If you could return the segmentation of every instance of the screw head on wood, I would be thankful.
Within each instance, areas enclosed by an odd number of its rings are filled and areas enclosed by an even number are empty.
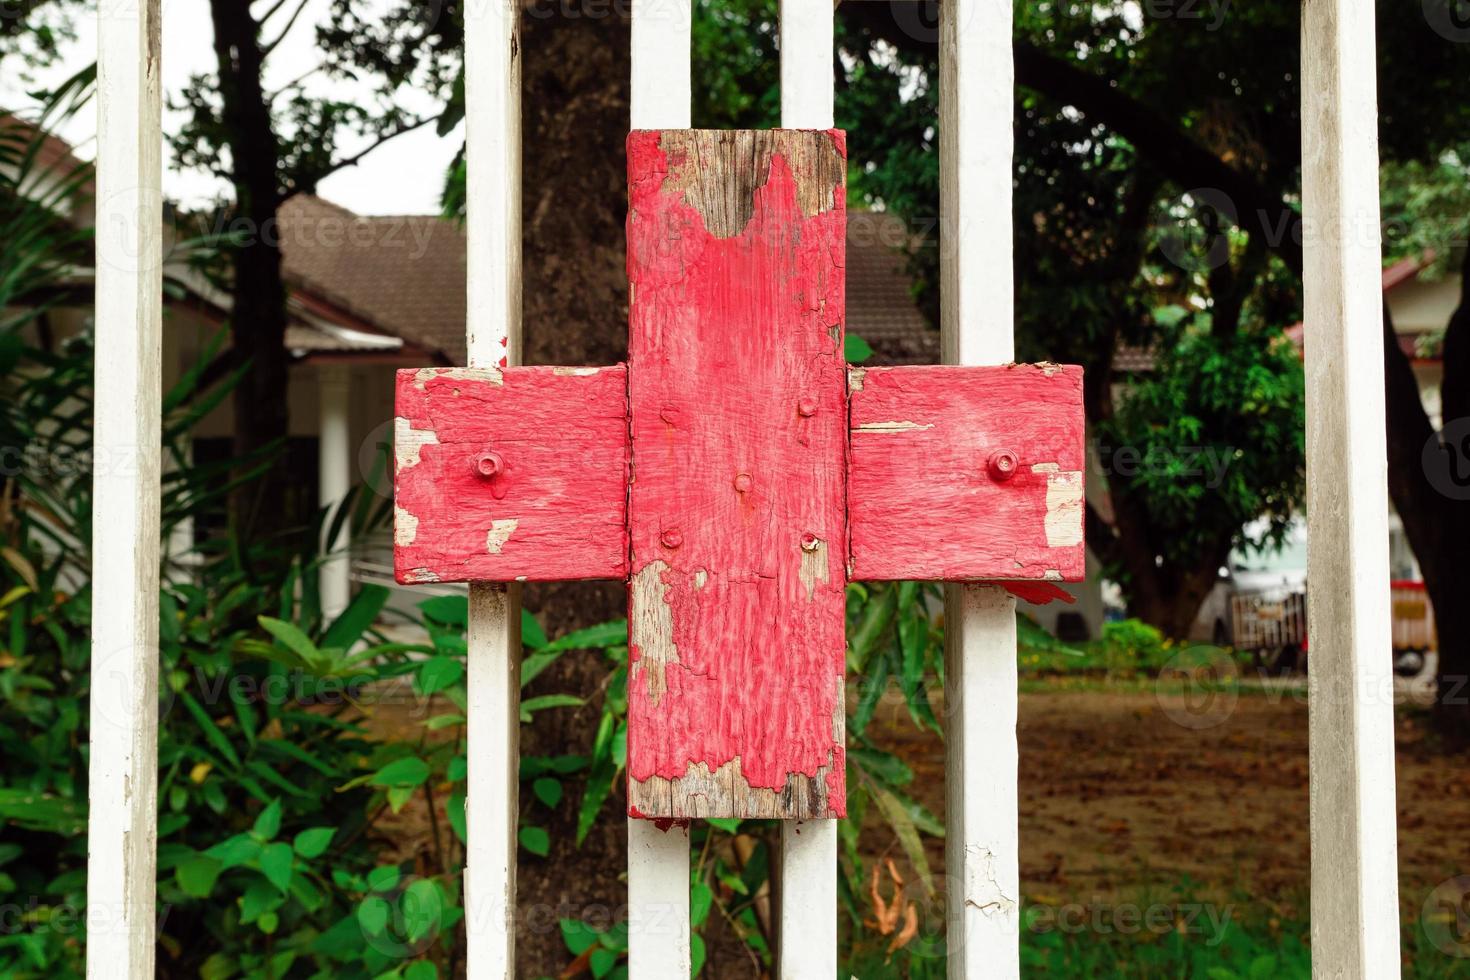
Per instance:
[[[676,549],[681,545],[683,540],[681,532],[676,528],[665,529],[661,534],[660,539],[663,546],[670,549]]]
[[[753,488],[753,481],[750,475],[742,472],[737,475],[734,480],[734,486],[737,491],[744,494]]]
[[[819,538],[815,534],[810,532],[806,532],[801,537],[801,549],[807,552],[815,552],[821,543]]]
[[[1004,481],[1010,479],[1015,473],[1019,465],[1019,459],[1016,453],[1006,448],[992,453],[988,461],[987,468],[992,478],[998,481]]]
[[[798,404],[798,412],[801,417],[811,417],[817,412],[818,408],[815,399],[808,397],[800,400]]]
[[[476,457],[474,465],[475,471],[482,477],[488,479],[493,478],[504,472],[504,462],[501,456],[493,451],[486,451]]]

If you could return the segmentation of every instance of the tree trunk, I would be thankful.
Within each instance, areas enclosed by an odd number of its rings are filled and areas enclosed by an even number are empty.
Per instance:
[[[211,0],[215,50],[218,61],[225,141],[230,150],[236,199],[235,228],[244,232],[231,257],[234,273],[231,336],[237,362],[251,365],[234,391],[234,457],[243,460],[284,442],[288,429],[288,355],[285,347],[286,293],[282,277],[277,218],[280,201],[277,142],[261,80],[263,56],[259,44],[259,28],[247,4],[234,0]],[[286,481],[280,467],[273,467],[263,479],[252,481],[231,496],[231,517],[238,534],[258,537],[281,530],[287,522]]]
[[[1463,550],[1470,539],[1470,501],[1463,490],[1427,464],[1425,449],[1435,433],[1422,405],[1411,364],[1398,346],[1390,316],[1385,308],[1385,330],[1388,413],[1389,486],[1392,498],[1421,569],[1434,610],[1438,637],[1437,697],[1434,714],[1436,729],[1455,746],[1470,746],[1470,603],[1470,565]],[[1444,431],[1458,452],[1470,419],[1470,291],[1470,252],[1466,250],[1461,270],[1461,301],[1447,325],[1443,349],[1442,412]]]

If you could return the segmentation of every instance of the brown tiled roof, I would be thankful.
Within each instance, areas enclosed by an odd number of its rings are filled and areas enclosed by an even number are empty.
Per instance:
[[[315,196],[296,195],[282,205],[279,214],[285,278],[292,288],[315,296],[383,330],[443,356],[449,364],[464,364],[466,246],[461,226],[436,216],[360,216]]]
[[[308,293],[391,334],[443,355],[450,364],[465,362],[465,238],[460,225],[432,216],[362,217],[318,197],[297,194],[279,210],[285,277],[294,290]],[[858,211],[849,215],[847,269],[847,331],[867,341],[875,350],[874,363],[934,363],[939,359],[939,334],[928,327],[913,298],[906,251],[912,245],[903,220],[891,214]]]
[[[846,332],[869,343],[875,352],[872,364],[938,363],[939,357],[939,333],[928,326],[913,297],[913,279],[908,270],[908,253],[915,243],[904,220],[890,212],[850,211],[847,230]]]
[[[1158,354],[1153,346],[1148,347],[1119,344],[1115,351],[1112,368],[1115,373],[1133,373],[1154,371]]]

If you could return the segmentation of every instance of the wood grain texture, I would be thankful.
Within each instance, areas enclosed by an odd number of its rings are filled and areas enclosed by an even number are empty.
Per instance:
[[[853,579],[977,581],[1019,580],[1078,581],[1084,577],[1083,518],[1084,429],[1081,368],[1055,365],[1010,365],[990,367],[935,366],[856,369],[851,374],[850,573]]]
[[[845,222],[845,144],[840,131],[638,131],[629,137],[630,418],[635,467],[629,507],[631,546],[628,772],[630,813],[648,817],[832,817],[845,813],[844,712],[845,374],[842,354]]]
[[[627,471],[626,370],[616,366],[605,368],[422,369],[398,372],[395,430],[395,574],[400,583],[544,581],[627,577],[626,497]],[[476,466],[491,458],[490,476]]]
[[[1308,581],[1311,880],[1311,941],[1314,978],[1397,978],[1401,968],[1396,855],[1395,758],[1389,558],[1377,135],[1375,5],[1367,0],[1306,0],[1302,7],[1303,218],[1312,232],[1303,243],[1305,336]]]
[[[88,795],[86,971],[91,980],[144,980],[155,975],[156,925],[158,918],[156,879],[161,455],[162,236],[160,51],[161,13],[159,0],[104,6],[98,20],[98,120],[96,262],[96,365],[94,443],[98,465],[93,474],[91,632]]]

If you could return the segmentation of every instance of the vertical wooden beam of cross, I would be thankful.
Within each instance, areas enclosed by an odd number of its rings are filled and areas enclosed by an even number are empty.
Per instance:
[[[875,368],[848,373],[843,360],[845,139],[841,131],[673,131],[635,131],[629,138],[630,361],[626,367],[429,369],[399,372],[396,430],[395,571],[403,583],[623,578],[630,587],[629,808],[633,816],[677,820],[712,817],[827,818],[845,814],[844,597],[848,579],[998,580],[1036,596],[1083,575],[1081,371],[1061,366]]]

